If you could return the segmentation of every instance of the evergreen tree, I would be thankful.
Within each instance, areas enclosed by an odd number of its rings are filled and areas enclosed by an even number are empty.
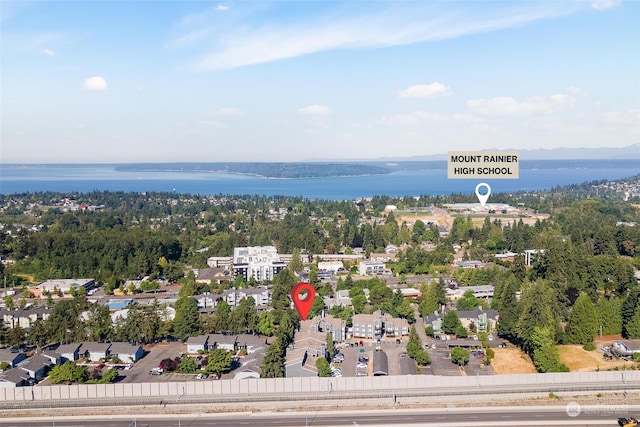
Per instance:
[[[515,343],[517,339],[516,326],[520,314],[519,309],[519,305],[516,298],[516,294],[518,285],[514,278],[509,278],[505,284],[502,290],[497,308],[500,314],[497,328],[499,336],[505,338],[510,341]]]
[[[174,329],[174,333],[177,338],[186,338],[195,335],[199,332],[199,325],[198,320],[199,316],[197,307],[197,303],[195,299],[188,296],[179,298],[176,302],[175,307],[176,311],[173,323]]]
[[[574,344],[586,344],[592,342],[597,333],[598,327],[598,316],[591,300],[587,294],[583,293],[577,299],[570,313],[565,332],[565,338],[566,342]]]
[[[270,336],[274,334],[276,329],[275,326],[275,320],[273,315],[271,311],[262,311],[258,317],[258,321],[257,328],[259,333],[263,335]]]
[[[515,326],[515,330],[518,339],[522,344],[523,349],[529,353],[533,350],[531,341],[534,329],[538,327],[542,329],[546,328],[552,333],[552,337],[555,342],[558,323],[551,309],[553,292],[547,285],[546,281],[539,279],[534,282],[523,284],[520,303],[521,311],[517,322]]]
[[[635,339],[640,338],[640,309],[637,308],[633,316],[626,326],[626,334],[628,338]]]
[[[330,377],[331,375],[331,368],[329,362],[325,359],[327,358],[318,358],[316,361],[316,367],[318,371],[318,376],[321,377]]]
[[[442,330],[447,334],[455,334],[456,330],[462,325],[455,310],[449,310],[445,315],[442,322]]]

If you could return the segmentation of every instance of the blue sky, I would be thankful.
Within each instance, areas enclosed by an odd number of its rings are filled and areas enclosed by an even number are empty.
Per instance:
[[[599,0],[595,1],[294,1],[18,1],[0,0],[0,87],[1,91],[0,162],[5,162],[284,161],[422,156],[456,150],[553,148],[558,147],[620,147],[640,143],[640,1]]]

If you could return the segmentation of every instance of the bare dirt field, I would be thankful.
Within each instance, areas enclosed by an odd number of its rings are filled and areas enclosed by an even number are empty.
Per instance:
[[[491,363],[493,369],[495,374],[512,374],[535,373],[537,372],[529,356],[520,350],[521,349],[510,347],[512,348],[494,348],[495,356]]]
[[[400,224],[406,222],[412,224],[417,220],[421,220],[425,223],[433,222],[437,222],[440,226],[451,227],[453,224],[454,217],[449,215],[442,214],[429,216],[427,215],[419,215],[402,215],[396,216],[396,221]]]
[[[585,351],[581,345],[559,345],[560,359],[572,372],[607,370],[625,368],[634,368],[637,364],[632,362],[614,359],[609,361],[603,360],[603,354],[599,347],[593,351]]]

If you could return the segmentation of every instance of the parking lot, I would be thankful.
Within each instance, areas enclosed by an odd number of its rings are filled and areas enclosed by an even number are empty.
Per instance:
[[[170,342],[168,343],[160,343],[148,348],[149,350],[142,359],[136,362],[130,370],[120,370],[118,375],[122,376],[121,382],[129,383],[148,382],[184,381],[193,380],[195,376],[173,373],[165,373],[161,375],[150,375],[149,372],[152,368],[157,367],[163,359],[169,358],[173,359],[177,357],[182,353],[186,352],[186,344],[179,342]]]

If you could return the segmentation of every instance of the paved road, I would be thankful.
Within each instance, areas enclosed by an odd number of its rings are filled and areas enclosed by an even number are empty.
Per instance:
[[[294,426],[433,426],[479,426],[560,426],[569,425],[592,426],[615,426],[617,417],[628,415],[627,410],[632,409],[638,412],[639,407],[625,408],[624,413],[619,413],[614,409],[607,412],[581,414],[575,417],[568,416],[565,406],[553,407],[468,408],[456,409],[444,409],[368,411],[272,413],[245,413],[216,415],[202,414],[189,414],[154,416],[135,415],[114,417],[100,416],[71,419],[64,418],[28,419],[4,419],[1,424],[4,427],[29,427],[49,426],[66,427],[79,426],[112,427],[157,427],[180,426],[201,427],[208,426],[225,427],[248,426],[277,426],[281,427]]]

